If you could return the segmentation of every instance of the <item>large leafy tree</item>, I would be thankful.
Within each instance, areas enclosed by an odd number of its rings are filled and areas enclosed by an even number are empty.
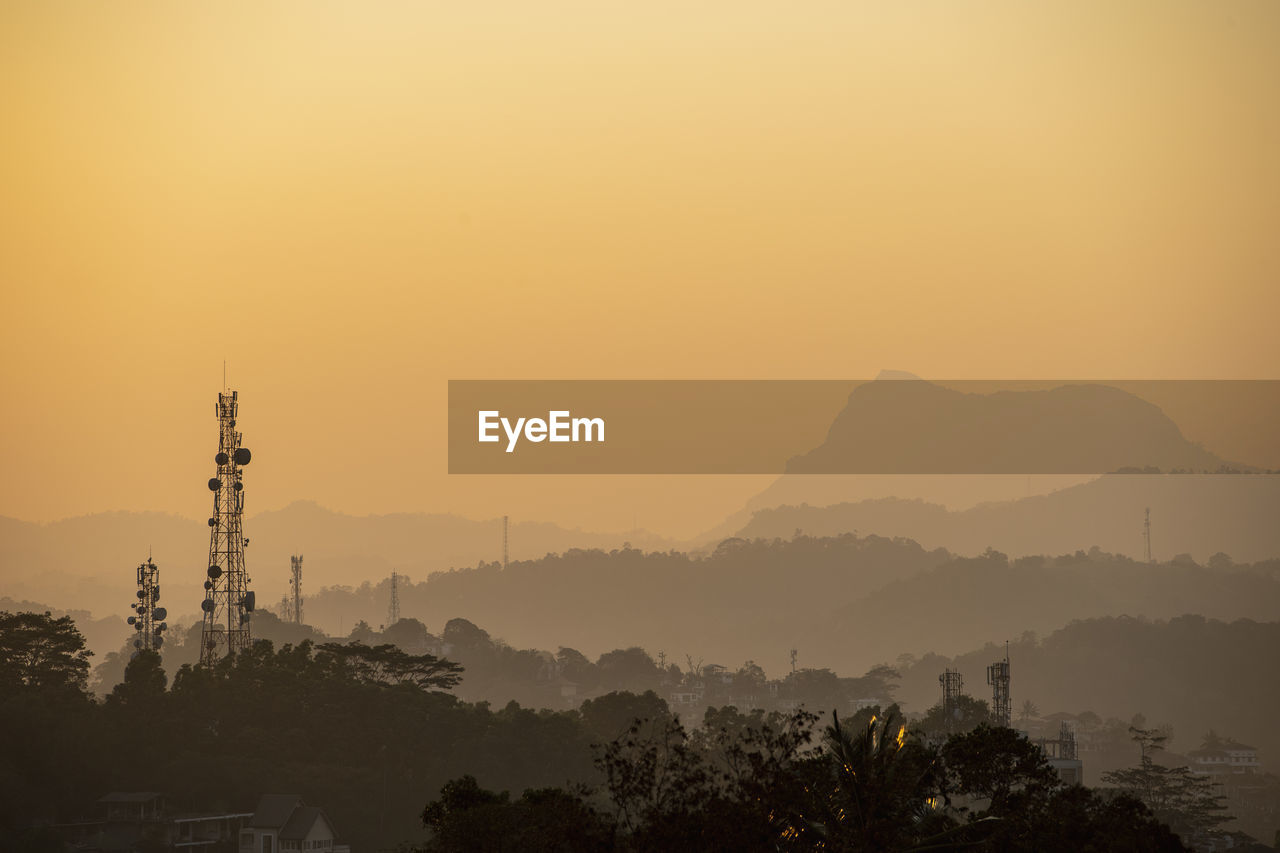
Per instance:
[[[335,674],[340,673],[368,683],[388,686],[406,684],[428,689],[449,689],[457,685],[461,679],[462,666],[430,654],[412,655],[389,643],[370,647],[360,643],[341,644],[328,643],[318,646],[316,660]]]
[[[952,717],[949,721],[944,714],[942,703],[931,706],[919,724],[924,731],[933,733],[969,731],[977,726],[992,722],[988,702],[961,693],[952,711]]]
[[[92,732],[96,708],[86,690],[90,653],[72,618],[28,612],[0,612],[0,849],[41,849],[42,839],[18,833],[35,822],[53,822],[60,802],[85,798],[95,785],[93,774],[101,772],[100,763],[94,760],[103,743]]]
[[[467,775],[444,784],[438,799],[426,805],[421,815],[423,823],[433,834],[423,849],[424,853],[496,853],[504,851],[523,851],[527,853],[570,853],[614,850],[614,833],[608,821],[584,801],[580,793],[555,788],[526,790],[514,803],[507,792],[499,793],[482,788],[473,776]]]
[[[1155,817],[1184,838],[1214,829],[1229,821],[1223,796],[1215,792],[1213,779],[1194,773],[1187,767],[1168,767],[1154,762],[1153,755],[1168,739],[1168,734],[1160,730],[1130,726],[1130,736],[1140,747],[1140,761],[1137,766],[1103,774],[1103,781],[1133,796],[1145,804]]]
[[[167,677],[161,665],[161,657],[158,652],[150,650],[140,650],[129,661],[125,668],[123,681],[113,689],[108,702],[140,705],[158,702],[165,692],[167,685]]]
[[[1030,800],[1042,800],[1062,783],[1038,747],[1013,729],[983,723],[972,731],[949,738],[941,750],[950,787],[982,801],[982,812],[988,814],[1003,814]]]
[[[91,652],[86,649],[85,639],[69,616],[54,618],[47,612],[43,614],[28,612],[12,613],[0,610],[0,689],[34,688],[43,690],[62,689],[84,692],[86,686]]]

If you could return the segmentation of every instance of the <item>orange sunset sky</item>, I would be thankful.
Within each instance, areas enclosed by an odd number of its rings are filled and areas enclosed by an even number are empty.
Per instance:
[[[718,521],[769,478],[450,478],[446,473],[446,381],[451,378],[866,378],[887,367],[939,378],[1278,378],[1280,360],[1280,4],[1273,2],[663,2],[71,3],[42,1],[0,4],[0,385],[4,455],[0,514],[36,521],[107,510],[160,510],[203,519],[216,446],[215,402],[225,357],[255,463],[246,475],[250,513],[307,498],[343,512],[439,511],[545,519],[603,529],[645,526],[687,535]]]

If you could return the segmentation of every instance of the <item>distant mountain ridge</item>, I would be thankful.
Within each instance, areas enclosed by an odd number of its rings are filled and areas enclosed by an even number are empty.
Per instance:
[[[208,529],[205,522],[163,513],[117,511],[77,517],[44,524],[0,517],[0,577],[4,578],[3,592],[14,597],[53,602],[62,608],[91,610],[95,615],[124,614],[134,595],[134,567],[146,559],[149,549],[160,566],[165,602],[172,615],[198,614],[208,550]],[[279,510],[258,513],[245,518],[244,531],[250,541],[245,561],[260,604],[269,605],[286,592],[290,554],[304,554],[304,591],[384,577],[395,571],[423,579],[431,572],[502,559],[501,519],[475,520],[444,514],[412,513],[354,516],[328,510],[311,501],[297,501]],[[671,548],[672,542],[647,532],[601,533],[567,529],[547,522],[510,522],[510,552],[513,559],[528,559],[577,547],[617,548],[629,541],[638,548],[655,549]]]
[[[857,673],[900,654],[971,648],[1021,635],[1025,631],[1048,632],[1081,618],[1129,615],[1163,619],[1194,612],[1210,618],[1271,620],[1280,610],[1280,559],[1242,566],[1219,560],[1208,566],[1186,561],[1141,562],[1093,549],[1051,557],[1034,556],[1014,561],[995,551],[964,559],[904,538],[846,534],[763,540],[729,539],[705,557],[673,552],[575,550],[530,561],[437,574],[399,589],[400,611],[436,630],[456,616],[490,628],[517,648],[571,646],[593,657],[610,649],[635,645],[681,658],[687,653],[731,667],[750,657],[772,671],[786,668],[788,649],[800,649],[804,665]],[[386,580],[374,585],[321,591],[309,604],[308,619],[327,630],[350,629],[356,619],[384,622],[389,592]]]
[[[1081,619],[1039,638],[1029,634],[1009,637],[1014,717],[1028,700],[1044,712],[1093,712],[1128,722],[1135,713],[1147,714],[1150,725],[1173,724],[1173,751],[1183,752],[1200,744],[1202,733],[1211,729],[1230,734],[1259,747],[1269,768],[1274,768],[1280,752],[1280,732],[1274,724],[1274,709],[1280,698],[1280,681],[1264,673],[1280,671],[1280,621],[1214,620],[1191,614],[1160,620],[1115,616]],[[904,659],[900,667],[903,676],[898,696],[912,710],[923,710],[938,701],[938,676],[945,668],[961,672],[968,694],[990,701],[991,691],[982,678],[988,665],[1006,656],[1003,639],[962,654],[945,652]],[[1099,763],[1095,731],[1081,720],[1075,726],[1084,737],[1086,781],[1097,785],[1104,770],[1117,768]]]
[[[1225,461],[1186,439],[1175,423],[1156,406],[1124,390],[1102,384],[1067,384],[1044,390],[1003,390],[987,394],[967,393],[922,380],[868,382],[854,388],[821,446],[788,461],[787,474],[845,473],[888,474],[1100,474],[1128,467],[1217,471]]]
[[[989,546],[1016,556],[1066,552],[1098,546],[1106,551],[1140,557],[1144,548],[1142,533],[1145,509],[1151,508],[1153,554],[1166,559],[1185,552],[1203,561],[1220,551],[1241,562],[1280,558],[1280,475],[1110,475],[1048,494],[985,504],[959,511],[923,501],[886,498],[821,506],[779,506],[757,511],[735,534],[745,538],[789,537],[798,529],[810,535],[829,536],[855,531],[910,538],[927,547],[944,547],[956,553],[975,555]]]

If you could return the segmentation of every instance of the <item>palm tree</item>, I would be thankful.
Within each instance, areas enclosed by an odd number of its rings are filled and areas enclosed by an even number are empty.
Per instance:
[[[1025,700],[1021,707],[1020,720],[1024,725],[1030,720],[1038,717],[1040,712],[1037,706],[1029,700]]]
[[[897,710],[891,710],[882,718],[872,717],[866,726],[852,729],[842,725],[836,712],[824,735],[825,759],[817,768],[818,777],[805,787],[812,794],[806,814],[796,815],[784,823],[781,839],[785,846],[804,849],[818,848],[831,851],[860,851],[915,848],[939,830],[954,826],[941,809],[942,769],[934,752],[909,733]]]

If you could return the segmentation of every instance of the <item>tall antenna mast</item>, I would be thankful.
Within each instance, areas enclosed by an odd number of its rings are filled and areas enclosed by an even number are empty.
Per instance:
[[[137,635],[133,642],[134,650],[131,659],[142,651],[157,651],[163,644],[163,634],[167,629],[167,625],[164,621],[167,617],[166,609],[158,605],[160,590],[158,578],[158,567],[152,560],[149,553],[147,561],[137,567],[137,601],[130,606],[136,614],[127,618],[126,622],[134,627]]]
[[[963,684],[963,680],[960,671],[953,671],[948,668],[939,677],[939,682],[942,688],[942,703],[943,721],[946,732],[950,733],[956,729],[962,715],[959,701]]]
[[[1145,509],[1145,517],[1143,533],[1145,544],[1145,561],[1149,564],[1153,562],[1151,543],[1151,530],[1150,507]]]
[[[387,627],[393,625],[400,620],[400,608],[398,594],[398,574],[393,570],[390,581],[390,598],[388,612],[388,620]]]
[[[255,594],[249,590],[243,550],[249,541],[243,537],[242,524],[243,500],[242,468],[252,460],[249,449],[241,446],[242,434],[235,429],[238,410],[238,391],[219,393],[217,408],[219,427],[219,447],[215,459],[218,474],[207,482],[214,497],[213,515],[208,519],[211,534],[203,614],[201,665],[211,665],[224,656],[233,655],[251,644],[250,616],[255,607]]]
[[[504,570],[508,567],[508,542],[509,516],[503,515],[502,538],[502,566]]]
[[[301,591],[302,587],[302,571],[303,555],[291,556],[291,567],[290,590],[292,600],[290,615],[295,624],[302,624],[302,618],[303,600]]]
[[[992,717],[997,726],[1010,727],[1011,723],[1011,695],[1010,690],[1011,678],[1008,648],[1008,642],[1006,642],[1006,652],[1003,661],[998,661],[988,666],[987,671],[987,682],[993,689]]]

